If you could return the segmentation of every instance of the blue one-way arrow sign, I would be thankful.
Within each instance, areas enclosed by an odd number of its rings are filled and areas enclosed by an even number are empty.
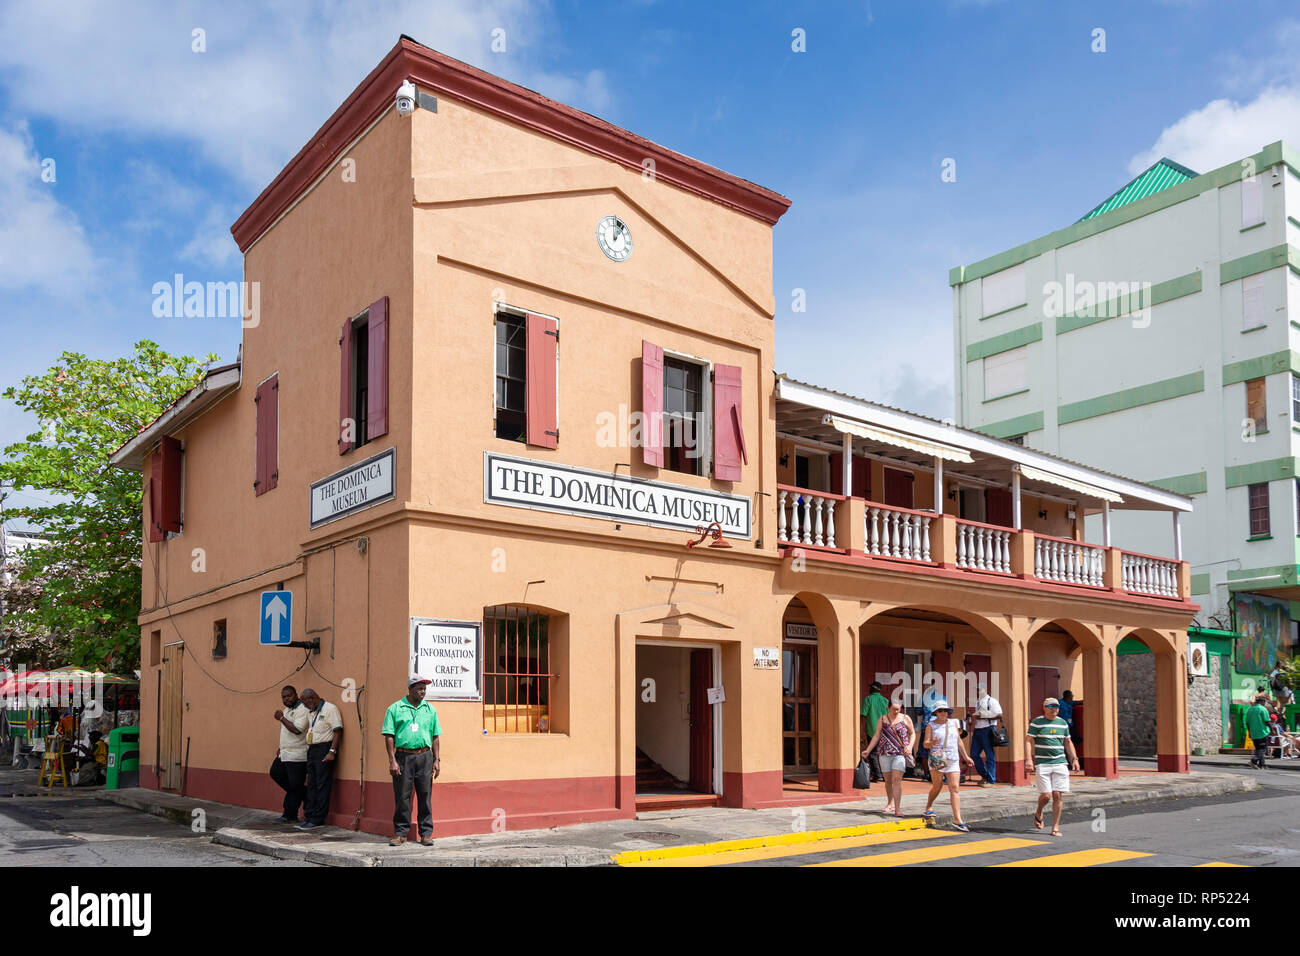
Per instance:
[[[292,624],[292,591],[261,591],[260,612],[260,645],[285,645],[291,642]]]

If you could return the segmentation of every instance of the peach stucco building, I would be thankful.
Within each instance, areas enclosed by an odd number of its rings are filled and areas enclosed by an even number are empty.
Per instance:
[[[346,726],[329,822],[387,832],[393,805],[379,723],[414,665],[429,675],[444,730],[434,808],[438,835],[632,817],[638,804],[697,801],[746,808],[854,798],[859,702],[876,675],[909,696],[935,672],[961,713],[969,702],[964,673],[990,675],[1013,732],[998,761],[1003,779],[1023,780],[1023,729],[1045,694],[1071,688],[1081,700],[1087,772],[1116,774],[1115,646],[1131,636],[1157,652],[1160,768],[1187,770],[1185,629],[1195,610],[1171,521],[1172,560],[1082,542],[1083,515],[1118,508],[1188,512],[1190,499],[1022,447],[775,374],[771,231],[789,200],[403,38],[233,226],[249,282],[259,283],[260,314],[246,322],[240,360],[209,375],[114,457],[146,477],[142,636],[142,777],[146,785],[249,806],[276,807],[280,793],[269,778],[280,685],[312,686],[341,707]],[[292,592],[291,639],[320,649],[259,645],[263,591]],[[419,108],[400,116],[393,95],[410,78]]]

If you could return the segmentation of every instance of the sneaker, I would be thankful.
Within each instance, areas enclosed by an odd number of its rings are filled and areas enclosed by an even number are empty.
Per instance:
[[[432,837],[425,837],[420,840],[420,845],[427,847],[431,847],[434,845],[434,841]]]
[[[304,821],[296,826],[296,829],[301,830],[310,830],[321,827],[323,824],[313,823],[308,821]]]
[[[295,818],[291,818],[281,814],[274,822],[289,824],[297,824],[299,821]]]
[[[955,830],[962,832],[970,832],[969,826],[963,823],[953,823],[952,826]]]
[[[982,778],[978,781],[977,787],[984,788],[990,785],[989,781],[986,780]]]
[[[936,812],[932,810],[926,810],[922,812],[921,816],[926,819],[934,819],[936,816]]]
[[[407,838],[404,836],[394,836],[389,842],[389,846],[399,846],[405,843]]]

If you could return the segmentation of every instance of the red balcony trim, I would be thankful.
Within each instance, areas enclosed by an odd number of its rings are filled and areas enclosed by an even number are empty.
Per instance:
[[[799,494],[816,496],[817,497],[839,501],[847,500],[848,496],[840,495],[791,485],[779,484],[777,486],[779,491],[793,492]]]

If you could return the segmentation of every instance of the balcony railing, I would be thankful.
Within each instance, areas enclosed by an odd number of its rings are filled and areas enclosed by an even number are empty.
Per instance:
[[[1035,534],[1034,573],[1038,579],[1061,583],[1097,587],[1104,587],[1105,549],[1073,540]]]
[[[1170,599],[1190,600],[1190,584],[1185,563],[1030,531],[1017,531],[1006,527],[791,486],[778,485],[778,539],[779,543],[914,564],[922,574],[926,568],[943,568],[1074,587]]]

